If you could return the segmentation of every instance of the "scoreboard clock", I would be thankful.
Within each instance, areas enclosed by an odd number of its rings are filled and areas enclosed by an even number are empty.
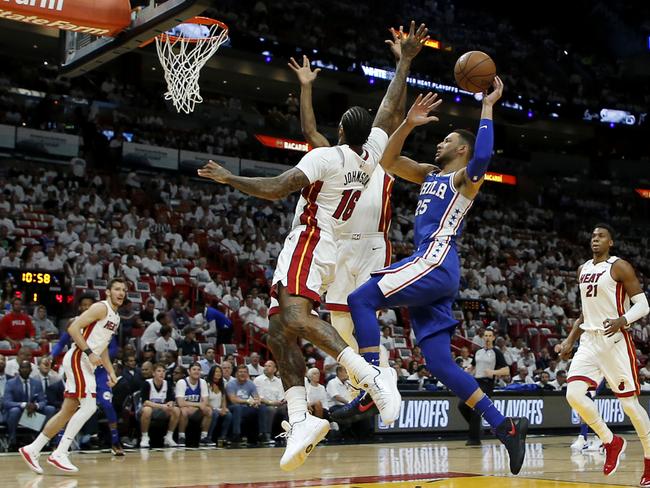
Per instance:
[[[33,269],[3,268],[0,272],[0,280],[4,281],[8,279],[13,281],[16,289],[16,294],[27,304],[42,304],[50,308],[60,309],[73,303],[73,296],[64,289],[64,272]]]

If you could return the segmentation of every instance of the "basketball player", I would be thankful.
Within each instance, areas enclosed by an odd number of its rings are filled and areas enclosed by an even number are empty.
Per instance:
[[[569,369],[566,397],[570,405],[591,428],[601,440],[606,453],[603,475],[610,476],[616,472],[626,445],[626,440],[613,434],[600,415],[594,402],[586,396],[588,390],[597,386],[604,377],[631,421],[641,441],[644,452],[644,472],[639,486],[650,486],[650,420],[647,412],[638,401],[640,386],[638,382],[635,346],[627,330],[632,323],[646,316],[650,310],[648,302],[633,268],[628,262],[610,254],[610,250],[613,245],[614,233],[608,224],[597,224],[592,233],[591,244],[593,258],[578,268],[578,276],[582,306],[582,312],[569,335],[561,345],[560,354],[562,359],[569,359],[576,340],[580,337],[580,343]]]
[[[514,420],[503,416],[479,387],[475,379],[457,366],[451,356],[450,341],[458,321],[453,317],[451,306],[458,293],[460,277],[460,269],[455,240],[462,233],[463,221],[482,185],[492,152],[493,144],[492,114],[494,105],[502,96],[503,84],[497,76],[493,83],[493,91],[483,97],[481,118],[477,137],[465,130],[452,131],[437,147],[435,162],[443,169],[437,172],[432,165],[419,163],[400,155],[406,138],[414,128],[438,119],[428,113],[438,105],[435,95],[419,96],[411,108],[407,117],[391,137],[381,162],[385,169],[422,186],[415,212],[415,243],[417,249],[413,255],[373,274],[371,279],[350,295],[348,299],[360,349],[379,346],[380,336],[375,317],[376,311],[383,307],[408,306],[416,337],[432,373],[472,408],[480,413],[492,427],[509,452],[511,473],[516,474],[520,471],[525,454],[525,438],[528,426],[527,419]]]
[[[102,364],[95,369],[95,381],[97,392],[96,400],[98,405],[103,411],[106,417],[111,435],[111,449],[114,456],[124,456],[124,452],[119,439],[119,434],[117,428],[117,414],[112,403],[112,390],[108,385],[108,374],[106,369]],[[65,331],[52,349],[51,354],[55,358],[61,354],[64,348],[70,344],[72,337]],[[79,314],[85,312],[95,301],[92,295],[84,294],[79,298]],[[114,335],[108,347],[109,353],[109,358],[113,359],[118,349],[117,336]],[[77,318],[71,319],[71,323]]]
[[[60,411],[48,421],[43,430],[33,442],[18,450],[29,467],[37,473],[42,474],[43,470],[38,462],[41,451],[49,441],[61,428],[67,424],[63,437],[55,451],[47,458],[48,463],[66,473],[75,473],[79,469],[70,462],[68,455],[68,451],[74,438],[96,409],[96,389],[94,371],[97,366],[102,365],[107,369],[109,376],[109,387],[114,386],[117,380],[108,352],[108,346],[112,338],[117,332],[120,320],[117,310],[124,300],[127,288],[124,278],[115,277],[109,281],[106,292],[106,300],[94,304],[73,321],[67,330],[74,343],[63,359],[63,367],[66,379],[65,390],[65,398]]]
[[[402,58],[373,121],[368,111],[360,107],[351,107],[342,117],[339,128],[339,145],[331,148],[316,148],[303,157],[297,166],[274,178],[250,178],[236,176],[212,161],[198,171],[199,175],[230,186],[259,198],[280,199],[302,188],[292,228],[279,255],[273,281],[272,300],[270,312],[269,345],[279,364],[287,401],[290,427],[286,433],[287,446],[280,463],[282,470],[293,470],[302,464],[314,447],[328,432],[330,423],[309,414],[304,383],[305,363],[297,341],[299,336],[306,339],[337,359],[348,371],[353,381],[371,394],[385,423],[392,424],[400,412],[401,398],[396,385],[395,370],[369,365],[346,343],[331,325],[311,313],[320,300],[320,296],[333,280],[336,260],[336,241],[343,223],[351,217],[358,199],[367,186],[394,126],[394,116],[412,59],[418,54],[427,38],[424,24],[416,30],[412,21],[408,38],[402,44]]]

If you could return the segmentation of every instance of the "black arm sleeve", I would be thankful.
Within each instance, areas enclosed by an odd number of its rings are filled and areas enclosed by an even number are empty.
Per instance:
[[[141,402],[149,401],[150,397],[150,385],[149,383],[145,381],[141,389]]]
[[[166,402],[174,402],[175,400],[175,390],[174,385],[170,382],[168,382],[168,386],[167,393]]]
[[[495,348],[494,350],[495,352],[496,364],[494,369],[496,369],[497,370],[508,366],[504,356],[502,352],[500,350]]]

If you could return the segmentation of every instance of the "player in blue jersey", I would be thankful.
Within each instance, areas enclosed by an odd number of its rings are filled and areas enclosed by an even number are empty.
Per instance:
[[[97,404],[103,411],[107,419],[111,435],[112,453],[116,456],[124,456],[124,452],[120,442],[117,427],[117,414],[112,404],[112,390],[108,385],[108,371],[101,365],[96,367],[95,371],[96,389],[96,398]],[[65,347],[70,345],[71,341],[70,335],[65,331],[51,351],[51,356],[55,358],[63,353]],[[79,300],[79,315],[86,311],[95,301],[93,295],[83,294]],[[113,358],[116,354],[119,348],[116,336],[113,336],[108,348],[110,357]]]
[[[451,338],[457,323],[452,313],[452,304],[458,295],[460,278],[460,265],[455,241],[462,232],[464,220],[484,180],[493,149],[493,106],[500,99],[503,89],[503,82],[498,77],[494,80],[492,92],[483,96],[481,117],[477,137],[467,130],[454,130],[437,147],[435,162],[440,168],[427,164],[421,164],[400,155],[406,138],[415,127],[438,120],[429,113],[439,105],[436,95],[419,96],[398,130],[391,136],[381,162],[385,170],[422,186],[415,212],[414,235],[416,250],[411,256],[374,273],[372,278],[348,297],[360,351],[368,362],[378,362],[380,335],[376,322],[376,311],[383,307],[408,306],[416,337],[426,359],[428,369],[469,406],[482,414],[509,451],[511,473],[516,474],[520,471],[525,455],[525,439],[528,427],[527,419],[505,418],[479,387],[475,379],[457,366],[451,355]],[[361,405],[358,410],[368,409]]]

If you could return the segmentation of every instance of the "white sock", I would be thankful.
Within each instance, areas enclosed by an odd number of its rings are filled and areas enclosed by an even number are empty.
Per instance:
[[[179,432],[179,439],[183,439],[184,441],[185,437],[185,433],[183,432]]]
[[[64,432],[63,436],[56,449],[55,452],[61,454],[67,454],[74,439],[79,432],[94,413],[97,407],[95,398],[87,397],[80,400],[80,407],[74,414],[69,421]]]
[[[288,389],[285,393],[285,398],[287,402],[287,406],[289,421],[290,424],[304,420],[308,412],[307,403],[306,388],[303,386],[295,386]]]
[[[650,458],[650,419],[647,412],[640,404],[636,396],[620,398],[619,399],[624,411],[629,417],[642,444],[645,458]]]
[[[202,431],[201,434],[201,438],[206,438],[208,436],[208,432],[206,431]]]
[[[27,448],[34,453],[40,454],[41,450],[45,447],[50,440],[51,439],[47,437],[41,432],[37,437]]]
[[[149,437],[148,432],[143,432],[141,438],[142,439],[148,439]]]
[[[173,431],[167,431],[166,437],[169,439],[172,439],[173,437]]]
[[[571,406],[579,415],[592,429],[604,444],[610,443],[613,439],[613,434],[600,415],[594,402],[586,396],[587,388],[586,382],[576,381],[568,384],[566,396],[567,400]]]
[[[337,359],[338,362],[346,368],[350,376],[350,380],[356,387],[362,378],[374,372],[374,370],[371,365],[366,362],[359,354],[355,353],[353,349],[348,346],[340,353]]]

